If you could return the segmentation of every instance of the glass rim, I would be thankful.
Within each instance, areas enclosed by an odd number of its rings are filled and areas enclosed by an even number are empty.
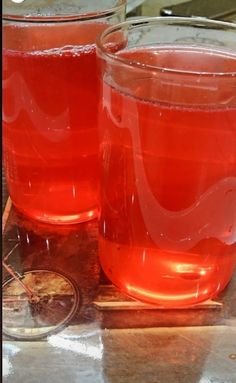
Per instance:
[[[18,15],[10,13],[2,14],[2,20],[6,22],[25,23],[33,23],[37,24],[48,23],[61,23],[68,22],[85,21],[94,20],[110,16],[118,12],[123,9],[126,5],[126,0],[117,0],[117,4],[110,8],[105,9],[100,11],[99,10],[92,12],[91,11],[87,12],[75,13],[53,15]]]
[[[138,27],[148,25],[160,24],[165,25],[177,25],[181,26],[188,25],[203,27],[212,26],[217,26],[224,27],[222,30],[232,29],[235,33],[236,38],[236,24],[232,23],[209,19],[202,17],[163,17],[157,16],[159,17],[143,17],[125,21],[109,27],[98,36],[96,42],[98,54],[99,53],[106,58],[129,67],[134,67],[143,70],[150,70],[159,73],[163,73],[187,75],[200,75],[205,77],[210,76],[231,77],[236,75],[236,71],[230,72],[209,72],[193,70],[185,70],[162,67],[141,63],[140,62],[121,57],[107,50],[103,43],[103,39],[115,32],[121,32],[127,30],[132,27]],[[217,50],[217,47],[213,47],[214,51],[222,53],[223,49]],[[231,55],[236,58],[236,52]]]

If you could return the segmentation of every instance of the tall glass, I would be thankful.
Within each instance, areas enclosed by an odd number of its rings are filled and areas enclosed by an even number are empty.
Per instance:
[[[98,34],[110,24],[117,23],[125,19],[125,0],[91,0],[51,1],[49,5],[46,1],[30,1],[20,4],[15,4],[9,0],[4,2],[3,39],[3,148],[5,172],[10,195],[13,203],[20,211],[30,217],[46,222],[60,224],[74,223],[88,220],[97,216],[98,200],[98,134],[97,127],[98,83],[95,41]]]
[[[223,290],[231,278],[236,262],[236,25],[202,19],[174,18],[146,18],[123,23],[104,31],[98,42],[102,81],[102,103],[99,115],[101,174],[102,179],[101,196],[100,240],[99,249],[101,263],[105,272],[115,285],[134,298],[165,307],[181,307],[190,306],[214,297]]]

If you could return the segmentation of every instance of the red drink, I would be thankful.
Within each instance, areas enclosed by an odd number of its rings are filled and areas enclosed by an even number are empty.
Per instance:
[[[45,221],[59,223],[71,223],[91,219],[97,215],[98,171],[97,154],[98,150],[97,121],[98,86],[95,45],[96,36],[107,26],[102,23],[91,23],[63,24],[34,25],[22,27],[7,25],[4,30],[3,73],[3,131],[4,139],[3,144],[6,175],[12,200],[16,207],[29,216]]]
[[[227,81],[235,82],[235,77],[221,81],[221,79],[211,82],[211,72],[236,72],[236,56],[227,53],[194,48],[178,47],[163,47],[158,49],[152,48],[131,50],[119,55],[133,61],[161,67],[193,71],[210,72],[198,81],[188,74],[183,81],[181,74],[159,73],[156,79],[152,76],[143,75],[143,79],[130,71],[129,82],[121,70],[114,73],[112,81],[108,76],[103,85],[104,104],[100,116],[100,125],[103,132],[102,149],[103,168],[100,231],[100,259],[104,270],[113,283],[135,298],[167,307],[177,307],[191,305],[213,297],[226,286],[232,276],[236,259],[236,95],[226,90],[228,85]]]

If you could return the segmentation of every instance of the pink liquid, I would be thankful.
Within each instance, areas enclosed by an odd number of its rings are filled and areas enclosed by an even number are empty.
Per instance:
[[[117,91],[122,81],[117,72],[116,85],[104,83],[104,105],[100,115],[100,123],[103,134],[101,153],[103,171],[100,230],[100,258],[103,269],[112,282],[132,297],[151,303],[167,307],[180,307],[189,306],[216,296],[229,282],[236,263],[236,94],[227,85],[225,81],[216,85],[211,79],[200,85],[185,78],[184,84],[176,77],[173,83],[169,74],[160,84],[147,77],[142,81],[135,81],[135,74],[132,74],[134,81],[124,81],[126,91]],[[197,67],[205,72],[224,70],[228,72],[236,71],[236,57],[207,51],[182,48],[137,51],[124,52],[125,57],[154,65],[176,66],[180,69],[196,70]],[[147,95],[152,95],[153,101],[145,101]],[[235,77],[231,76],[230,83],[235,84]]]
[[[98,87],[95,41],[97,34],[105,28],[105,24],[78,23],[74,24],[36,26],[17,28],[13,26],[6,27],[4,31],[3,74],[3,145],[6,176],[11,198],[16,207],[29,216],[44,221],[56,223],[70,223],[83,221],[93,218],[97,215],[98,193],[98,145],[97,122]]]

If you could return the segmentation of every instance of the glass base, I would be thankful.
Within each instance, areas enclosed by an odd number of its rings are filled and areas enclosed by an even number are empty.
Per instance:
[[[21,213],[27,217],[44,223],[59,225],[65,225],[81,223],[92,220],[98,217],[98,208],[96,207],[93,208],[85,211],[74,214],[66,215],[56,215],[44,213],[36,210],[36,209],[31,211],[30,213],[24,209],[20,208],[16,205],[13,203],[14,207]]]

